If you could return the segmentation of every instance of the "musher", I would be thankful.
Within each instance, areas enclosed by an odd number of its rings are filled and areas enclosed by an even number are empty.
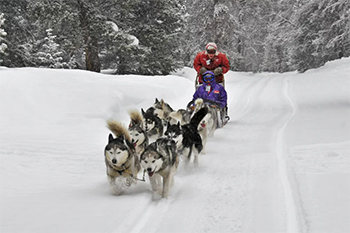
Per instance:
[[[216,110],[220,112],[220,128],[228,122],[230,118],[227,114],[227,94],[224,87],[216,82],[214,73],[210,71],[206,71],[203,75],[203,85],[199,86],[193,96],[193,100],[194,102],[197,98],[201,98],[205,101],[204,102],[217,108],[218,109]]]
[[[215,43],[211,42],[206,45],[206,50],[198,53],[195,58],[193,64],[194,68],[197,72],[197,77],[195,83],[196,90],[203,82],[202,75],[207,71],[212,71],[215,76],[215,81],[224,87],[225,87],[225,82],[223,74],[227,73],[230,68],[229,62],[225,54],[218,51]]]

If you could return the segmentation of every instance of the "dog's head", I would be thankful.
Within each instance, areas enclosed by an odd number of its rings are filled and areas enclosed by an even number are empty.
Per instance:
[[[181,126],[179,121],[177,124],[170,124],[168,121],[167,129],[164,134],[168,139],[173,140],[178,146],[182,141],[183,137],[182,136],[182,131]]]
[[[153,114],[154,113],[154,109],[153,112],[152,114],[150,111],[147,110],[145,113],[143,109],[141,109],[142,114],[143,118],[142,123],[143,121],[143,126],[145,131],[147,132],[151,130],[156,127],[157,123],[157,121],[162,121],[157,116]]]
[[[154,108],[154,115],[158,116],[161,119],[166,119],[170,113],[174,111],[171,106],[162,99],[159,101],[156,97],[155,102],[152,107]]]
[[[164,113],[163,108],[164,101],[162,98],[160,102],[156,97],[155,102],[152,107],[154,110],[153,109],[153,114],[157,116],[162,119],[164,117]]]
[[[157,151],[157,145],[156,143],[152,143],[152,144],[148,146],[146,150],[142,153],[140,157],[140,162],[142,167],[146,172],[147,170],[148,175],[151,177],[162,168],[164,160],[164,156],[162,156],[162,154]]]
[[[136,124],[130,124],[128,130],[131,137],[131,141],[134,147],[136,148],[142,144],[147,140],[147,136],[145,132],[141,127],[140,125]]]
[[[110,164],[113,166],[117,166],[120,167],[124,165],[128,159],[130,155],[129,145],[128,144],[123,135],[117,138],[113,138],[112,134],[109,134],[108,143],[105,148],[105,158],[108,162]]]

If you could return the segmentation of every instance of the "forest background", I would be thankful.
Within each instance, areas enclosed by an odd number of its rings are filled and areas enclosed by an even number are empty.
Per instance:
[[[350,56],[350,1],[346,0],[0,0],[0,66],[15,67],[43,67],[77,69],[84,69],[99,72],[106,69],[111,70],[116,74],[165,75],[185,66],[191,67],[195,55],[204,49],[206,42],[216,42],[219,50],[227,55],[231,65],[231,70],[251,72],[284,72],[297,70],[301,72],[324,65],[328,61]]]

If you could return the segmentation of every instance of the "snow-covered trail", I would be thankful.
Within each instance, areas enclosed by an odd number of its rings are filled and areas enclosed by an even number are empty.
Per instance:
[[[242,153],[248,158],[245,163],[247,175],[247,187],[245,195],[246,206],[242,210],[245,216],[242,223],[243,232],[299,232],[299,224],[297,220],[298,213],[294,199],[295,194],[291,191],[295,189],[289,180],[290,175],[287,169],[287,149],[285,141],[285,129],[296,111],[295,104],[289,95],[289,82],[288,77],[281,77],[277,75],[262,77],[247,77],[247,79],[240,79],[233,83],[237,91],[231,89],[231,93],[236,93],[231,99],[234,104],[231,104],[233,118],[237,125],[232,130],[236,131],[237,138],[236,151],[235,155],[238,156]],[[243,135],[250,135],[245,140]]]
[[[127,218],[127,222],[133,222],[130,228],[120,227],[114,232],[161,232],[166,228],[171,228],[175,232],[298,232],[297,209],[295,205],[292,190],[294,189],[288,179],[288,171],[285,159],[284,132],[286,126],[294,113],[293,103],[288,94],[288,78],[276,78],[252,79],[228,81],[226,88],[230,96],[230,103],[231,122],[222,129],[217,130],[214,137],[209,139],[206,150],[206,154],[200,157],[200,166],[189,173],[180,167],[175,179],[175,185],[169,199],[155,202],[150,201],[146,206]],[[236,101],[239,97],[239,105]]]
[[[181,163],[175,178],[175,183],[168,199],[161,199],[151,191],[149,182],[139,182],[120,196],[112,196],[107,180],[103,155],[109,132],[105,125],[107,119],[112,117],[125,123],[129,122],[127,110],[132,109],[148,108],[156,98],[162,98],[175,109],[184,108],[193,95],[193,75],[177,76],[113,76],[80,71],[22,68],[18,69],[0,68],[0,195],[0,232],[10,233],[35,232],[109,233],[138,232],[156,233],[169,232],[208,233],[245,232],[273,233],[280,232],[306,232],[310,233],[329,232],[342,233],[350,231],[349,219],[350,215],[350,91],[350,80],[346,76],[349,72],[348,59],[335,62],[326,67],[302,74],[291,73],[283,74],[256,74],[228,72],[226,86],[229,97],[229,110],[231,121],[223,128],[216,131],[214,137],[208,139],[206,154],[200,156],[199,167],[186,171]]]

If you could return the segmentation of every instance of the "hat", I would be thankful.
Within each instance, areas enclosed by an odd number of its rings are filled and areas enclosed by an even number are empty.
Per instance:
[[[211,42],[207,44],[205,48],[207,49],[205,50],[217,50],[217,45],[213,42]]]

